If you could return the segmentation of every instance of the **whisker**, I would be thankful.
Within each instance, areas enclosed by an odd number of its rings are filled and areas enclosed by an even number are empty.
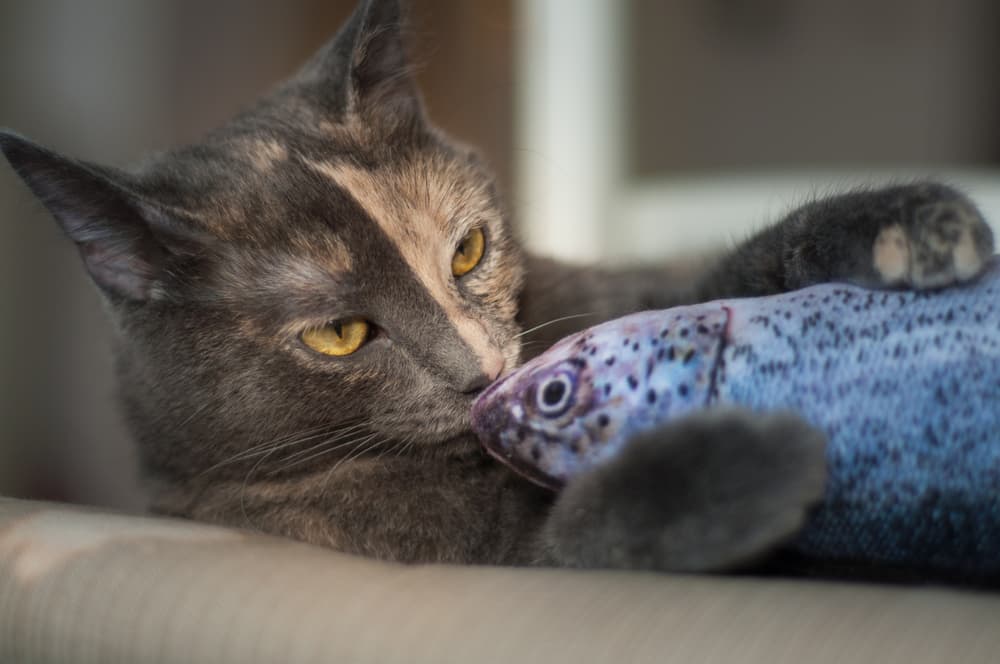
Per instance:
[[[271,476],[330,453],[349,445],[354,444],[363,437],[367,436],[370,438],[372,434],[365,432],[361,432],[359,437],[333,445],[342,440],[343,436],[336,436],[309,447],[305,452],[313,452],[307,456],[283,465],[270,471],[268,475]]]
[[[207,401],[200,406],[194,409],[191,414],[178,425],[180,429],[189,424],[197,417],[204,413],[209,407],[213,405],[213,402]]]
[[[267,455],[277,450],[297,445],[320,436],[325,435],[331,430],[335,430],[341,425],[325,424],[308,429],[297,431],[275,439],[262,442],[239,452],[211,466],[200,473],[202,475],[229,464],[263,455]],[[348,428],[356,428],[362,425],[355,425]]]
[[[383,450],[376,456],[375,461],[379,461],[383,456],[387,455],[391,455],[395,452],[398,456],[398,451],[402,449],[406,445],[407,439],[405,438],[401,438],[395,443],[389,447]]]
[[[257,530],[250,519],[246,507],[246,491],[249,485],[250,480],[256,471],[277,448],[272,448],[269,452],[260,458],[249,470],[245,476],[241,485],[239,493],[240,501],[240,508],[245,522],[251,530]]]
[[[397,456],[402,456],[412,448],[415,444],[415,439],[411,437],[406,440],[406,444],[397,452]]]
[[[324,476],[322,483],[326,488],[325,490],[329,488],[329,481],[337,469],[344,464],[354,460],[365,453],[374,449],[391,440],[390,438],[384,438],[378,439],[371,443],[369,441],[377,437],[377,433],[373,433],[367,438],[361,440],[350,452],[331,467]]]
[[[572,319],[597,315],[596,311],[588,313],[583,313],[564,316],[550,320],[523,331],[513,337],[515,338],[519,338],[532,332],[557,323]]]
[[[336,432],[331,436],[327,436],[326,432],[322,432],[308,437],[299,442],[305,442],[313,440],[317,438],[324,438],[323,442],[316,445],[310,446],[305,449],[291,454],[286,457],[284,461],[291,461],[305,454],[308,454],[319,446],[338,441],[352,434],[357,434],[359,429],[363,429],[368,423],[364,422]]]

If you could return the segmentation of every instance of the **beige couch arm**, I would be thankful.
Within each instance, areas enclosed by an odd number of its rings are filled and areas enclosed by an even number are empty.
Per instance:
[[[1000,595],[946,590],[625,573],[432,566],[404,567],[365,560],[278,539],[180,521],[117,516],[40,503],[0,499],[0,662],[159,662],[235,664],[321,662],[546,662],[874,662],[996,662],[1000,652]]]

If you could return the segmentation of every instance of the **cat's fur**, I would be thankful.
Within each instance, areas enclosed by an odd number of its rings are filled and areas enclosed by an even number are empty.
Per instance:
[[[85,266],[106,297],[115,329],[122,402],[160,513],[253,528],[389,560],[634,566],[675,569],[719,568],[748,558],[793,530],[822,489],[822,439],[792,416],[709,415],[656,432],[677,445],[635,443],[636,453],[567,489],[550,512],[554,498],[485,458],[469,431],[469,406],[477,390],[545,343],[523,349],[519,331],[564,315],[594,312],[594,316],[555,323],[529,339],[544,340],[634,310],[714,297],[772,293],[835,278],[880,285],[934,286],[974,276],[992,249],[992,237],[972,203],[948,186],[920,184],[845,195],[808,205],[713,263],[652,269],[612,270],[569,266],[524,254],[512,234],[491,176],[475,155],[428,124],[407,66],[397,0],[365,0],[337,36],[296,75],[252,108],[194,145],[157,155],[132,173],[66,158],[11,133],[0,133],[0,149],[80,249]],[[357,314],[377,323],[379,335],[348,358],[322,357],[304,346],[298,335],[309,326]],[[740,482],[752,494],[720,507],[694,483],[646,483],[642,472],[664,464],[678,477],[703,476],[721,484]],[[461,236],[475,224],[485,227],[488,245],[482,263],[461,279],[452,278],[448,263]],[[687,454],[694,441],[717,454]]]

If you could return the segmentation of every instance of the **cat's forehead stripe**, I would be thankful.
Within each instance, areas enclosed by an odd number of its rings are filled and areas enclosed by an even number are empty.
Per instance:
[[[288,159],[289,153],[286,147],[274,139],[254,139],[247,142],[244,149],[252,165],[258,172],[267,173]]]
[[[412,173],[396,177],[391,185],[382,179],[373,177],[369,171],[346,164],[323,161],[306,161],[311,168],[333,181],[350,195],[378,225],[416,276],[423,287],[439,305],[458,334],[478,358],[484,372],[493,376],[501,355],[481,324],[465,314],[444,281],[440,266],[442,262],[450,260],[451,248],[442,244],[442,238],[447,236],[447,220],[442,210],[435,210],[435,202],[446,199],[450,186],[442,182],[440,196],[429,190],[435,184]],[[408,202],[417,200],[426,201],[427,209],[416,209]],[[417,191],[417,187],[425,187],[426,191]]]

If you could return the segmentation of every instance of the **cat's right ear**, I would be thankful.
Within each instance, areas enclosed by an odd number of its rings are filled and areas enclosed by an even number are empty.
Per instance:
[[[147,300],[161,296],[164,269],[171,256],[189,246],[194,238],[182,219],[147,200],[138,193],[131,176],[126,173],[62,156],[14,133],[0,130],[0,149],[15,171],[52,214],[64,231],[76,244],[89,273],[101,290],[113,300]]]
[[[423,113],[423,105],[413,74],[404,39],[405,11],[399,0],[361,0],[355,10],[338,32],[306,65],[298,76],[298,81],[317,90],[326,107],[337,114],[370,116],[388,116],[394,119],[420,119]]]

